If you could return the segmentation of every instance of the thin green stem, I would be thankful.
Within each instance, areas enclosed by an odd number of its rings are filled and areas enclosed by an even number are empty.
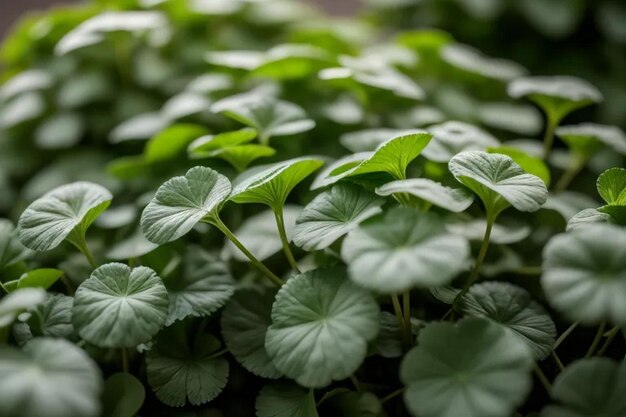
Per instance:
[[[362,390],[361,385],[359,381],[353,373],[350,377],[349,377],[356,390],[356,391],[360,392]]]
[[[403,313],[404,329],[403,327],[404,343],[408,350],[412,345],[412,336],[410,304],[410,291],[405,291],[403,294]]]
[[[122,348],[121,350],[122,362],[122,366],[123,372],[128,373],[129,373],[129,361],[128,352],[126,348]]]
[[[66,275],[63,273],[60,278],[66,288],[68,295],[74,296],[75,291],[74,287]]]
[[[569,326],[557,339],[554,345],[553,350],[556,350],[560,345],[572,332],[580,323],[579,322],[575,322]]]
[[[588,358],[592,356],[601,340],[603,336],[606,326],[606,321],[602,321],[599,326],[595,336],[584,358]]]
[[[535,363],[533,366],[533,371],[549,395],[551,393],[552,389],[552,385],[540,367]]]
[[[615,326],[608,332],[607,337],[605,341],[600,349],[597,353],[597,355],[602,356],[606,351],[612,342],[615,337],[619,332],[620,330],[620,326]]]
[[[405,327],[404,322],[404,318],[403,314],[402,309],[398,295],[394,294],[391,297],[395,315],[399,325],[400,329],[404,329]]]
[[[544,142],[543,153],[543,160],[547,161],[551,153],[553,145],[554,139],[554,132],[558,124],[558,120],[554,120],[551,116],[547,118],[547,123],[543,141]]]
[[[400,388],[394,391],[381,399],[381,403],[383,404],[402,394],[405,390],[404,386],[403,388]]]
[[[526,266],[514,270],[513,273],[521,275],[541,275],[542,271],[542,267],[540,266]]]
[[[551,353],[551,355],[559,368],[560,371],[562,371],[566,368],[565,367],[563,363],[560,359],[556,352],[553,350]]]
[[[236,237],[230,230],[221,220],[218,216],[216,216],[210,219],[210,223],[214,225],[219,230],[248,258],[253,266],[272,281],[277,287],[281,287],[284,283],[282,279],[281,279],[270,270],[251,253]]]
[[[274,211],[277,226],[278,230],[284,253],[289,263],[294,271],[299,274],[301,273],[296,260],[290,248],[290,245],[287,237],[285,228],[283,211],[282,206],[279,209]]]
[[[89,263],[92,268],[95,269],[99,266],[97,262],[93,256],[87,244],[86,240],[84,236],[80,234],[76,234],[70,241],[85,257]]]
[[[221,350],[220,350],[216,352],[209,356],[210,359],[216,358],[221,356],[229,352],[230,351],[226,348]]]

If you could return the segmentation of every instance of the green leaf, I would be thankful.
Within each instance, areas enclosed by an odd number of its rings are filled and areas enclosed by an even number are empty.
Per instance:
[[[234,50],[230,51],[211,51],[205,54],[205,59],[209,64],[226,68],[248,70],[253,70],[263,63],[264,55],[262,52],[245,50]]]
[[[469,243],[463,238],[446,231],[442,218],[435,213],[425,213],[403,207],[397,207],[388,211],[383,215],[370,220],[349,233],[343,244],[341,257],[349,266],[350,278],[361,286],[384,293],[398,293],[416,287],[427,288],[447,284],[465,268],[470,252]]]
[[[626,388],[626,363],[614,361],[610,359],[597,357],[579,360],[569,365],[556,379],[553,386],[552,397],[555,403],[544,408],[541,413],[541,417],[590,417],[594,416],[613,417],[618,417],[626,414],[626,397],[622,394]]]
[[[82,350],[69,342],[59,339],[38,338],[29,342],[20,350],[7,346],[0,346],[0,415],[11,417],[69,417],[98,417],[100,410],[99,396],[102,384],[99,370],[96,363]]]
[[[449,169],[456,179],[476,193],[484,203],[488,216],[496,216],[503,210],[511,205],[519,211],[533,212],[539,209],[547,200],[548,192],[544,182],[539,177],[527,173],[509,156],[498,154],[493,154],[477,151],[467,151],[454,156],[449,163]]]
[[[42,288],[46,290],[52,286],[63,274],[63,272],[57,269],[47,268],[42,269],[37,269],[25,273],[18,279],[17,288],[31,288],[35,287]]]
[[[70,148],[77,145],[83,137],[85,127],[80,116],[74,113],[59,113],[44,121],[38,128],[35,133],[35,142],[38,147],[42,149],[63,149]]]
[[[354,285],[346,278],[344,270],[340,268],[318,269],[291,278],[279,291],[272,309],[272,323],[267,332],[265,346],[268,353],[277,369],[304,387],[323,387],[335,380],[342,380],[351,375],[361,364],[367,354],[367,342],[375,338],[379,330],[378,305],[372,296],[366,291]]]
[[[623,301],[626,296],[626,231],[621,227],[605,224],[599,224],[559,235],[550,240],[544,249],[541,284],[551,305],[560,312],[577,321],[587,324],[596,324],[604,319],[620,325],[626,324],[626,306]]]
[[[626,168],[612,168],[605,171],[598,177],[597,184],[597,188],[600,195],[608,205],[626,206]]]
[[[380,331],[377,337],[371,342],[368,350],[370,354],[377,354],[385,358],[396,358],[402,356],[403,350],[403,339],[402,329],[399,325],[397,318],[389,312],[384,311],[380,313]]]
[[[24,247],[20,241],[18,235],[18,230],[16,229],[11,221],[4,219],[0,219],[0,271],[5,268],[7,268],[23,260],[29,256],[29,250]]]
[[[550,170],[542,159],[531,155],[523,151],[516,148],[504,146],[493,148],[488,148],[486,152],[507,155],[525,171],[540,178],[546,185],[546,187],[550,185],[551,179]]]
[[[30,92],[40,90],[46,90],[50,88],[54,85],[54,79],[51,73],[42,70],[34,69],[23,71],[4,82],[0,90],[0,100],[5,101],[17,96]]]
[[[188,124],[175,124],[160,132],[149,140],[145,147],[144,154],[146,161],[151,162],[158,162],[171,159],[183,153],[190,143],[200,137],[207,134],[207,129],[200,125]]]
[[[484,150],[490,147],[496,147],[500,145],[497,139],[487,132],[475,126],[463,122],[453,121],[449,121],[441,124],[429,127],[429,131],[433,136],[432,140],[423,152],[423,156],[428,159],[435,162],[442,162],[446,163],[457,154],[463,151],[474,150]]]
[[[530,136],[535,136],[541,131],[543,122],[541,113],[535,108],[529,105],[517,104],[505,102],[490,102],[481,104],[477,111],[477,116],[481,123],[489,127],[508,131],[519,135]]]
[[[7,103],[2,105],[2,111],[0,114],[0,128],[5,130],[17,127],[20,125],[38,118],[42,116],[46,110],[46,104],[42,95],[37,92],[31,92],[15,97]]]
[[[370,158],[373,154],[373,152],[358,152],[360,153],[351,154],[343,157],[329,164],[320,172],[312,183],[311,190],[315,190],[321,188],[334,184],[346,177],[357,167],[363,162]]]
[[[377,129],[369,129],[350,132],[342,135],[339,140],[341,145],[352,152],[363,152],[374,151],[378,146],[391,138],[401,136],[414,132],[410,130],[394,129],[379,128]]]
[[[134,417],[139,411],[145,399],[145,390],[143,384],[131,374],[127,373],[117,373],[112,375],[106,380],[102,397],[102,402],[103,406],[102,417]]]
[[[561,126],[556,129],[555,133],[562,141],[566,143],[569,149],[585,161],[599,151],[602,147],[607,146],[619,153],[626,154],[626,136],[622,130],[616,126],[610,126],[591,123],[582,123],[577,125]]]
[[[221,326],[223,339],[229,351],[242,366],[252,373],[263,378],[277,379],[282,375],[273,364],[265,349],[265,338],[268,327],[272,324],[271,312],[276,292],[268,288],[245,288],[237,291],[227,304],[221,316]]]
[[[45,291],[40,288],[25,288],[21,289],[17,289],[5,296],[0,301],[0,329],[9,326],[14,322],[18,315],[26,311],[31,311],[44,302],[46,295]]]
[[[532,387],[530,373],[533,362],[529,349],[517,337],[502,326],[485,319],[467,318],[456,323],[440,322],[430,324],[420,331],[417,347],[413,348],[405,357],[401,365],[400,376],[407,388],[404,395],[406,405],[413,414],[423,417],[499,417],[511,415],[517,405],[521,404]]]
[[[169,312],[165,325],[169,326],[176,321],[190,316],[197,317],[204,317],[209,316],[220,308],[225,305],[234,292],[234,282],[226,264],[215,255],[207,252],[196,246],[186,248],[185,257],[185,265],[182,273],[177,273],[163,281],[169,294]]]
[[[277,151],[269,146],[253,144],[247,144],[249,145],[244,145],[228,147],[223,148],[201,154],[196,154],[195,157],[219,158],[226,161],[230,164],[239,172],[244,171],[254,160],[264,157],[272,157]]]
[[[532,299],[530,294],[524,289],[505,282],[487,282],[473,285],[461,300],[460,310],[463,315],[473,317],[482,317],[491,319],[505,326],[522,338],[532,351],[537,360],[542,360],[549,356],[552,351],[556,338],[556,327],[546,310],[538,303]]]
[[[255,203],[264,204],[276,210],[283,206],[290,192],[303,180],[323,165],[323,160],[313,157],[300,157],[273,164],[268,167],[256,167],[252,170],[245,172],[236,180],[229,200],[242,204],[249,203]]]
[[[220,342],[212,335],[200,333],[191,337],[184,323],[179,323],[164,329],[157,337],[154,348],[148,352],[146,356],[147,374],[148,382],[158,399],[167,405],[174,407],[182,407],[188,402],[194,405],[199,405],[209,402],[219,395],[227,383],[229,372],[228,361],[222,357],[213,357],[220,347]]]
[[[170,121],[165,119],[160,112],[151,112],[136,115],[126,120],[115,127],[111,132],[109,136],[109,142],[115,144],[135,140],[146,140],[156,135],[165,129],[169,125]]]
[[[387,183],[380,187],[376,188],[376,194],[383,196],[388,196],[399,193],[405,193],[431,204],[453,212],[461,212],[467,209],[473,203],[473,195],[464,189],[447,187],[438,182],[424,178],[413,178],[415,179],[398,180]]]
[[[218,172],[206,167],[193,167],[184,176],[174,177],[163,184],[158,190],[155,196],[144,210],[141,219],[141,227],[147,239],[155,243],[163,244],[177,239],[188,233],[199,222],[205,218],[216,215],[219,211],[231,192],[231,186],[229,180]]]
[[[537,104],[547,115],[551,123],[555,124],[572,111],[602,101],[603,97],[601,93],[597,88],[585,81],[576,77],[564,76],[535,76],[531,77],[523,77],[513,80],[508,87],[508,94],[514,98],[520,98],[525,97]]]
[[[162,118],[163,117],[169,120],[177,120],[208,112],[212,102],[202,94],[189,91],[184,91],[176,95],[170,97],[163,105],[161,109]]]
[[[598,203],[593,198],[581,193],[570,191],[564,191],[554,194],[550,193],[547,200],[542,208],[556,211],[567,221],[582,210],[597,207]]]
[[[259,417],[319,417],[316,407],[315,398],[313,394],[313,390],[304,390],[294,384],[284,383],[273,383],[265,386],[259,394],[256,400],[256,415]]]
[[[467,45],[456,43],[445,45],[441,50],[441,57],[443,61],[454,67],[469,73],[490,79],[501,81],[509,81],[527,74],[527,70],[519,64],[508,60],[489,57],[483,54],[476,49]]]
[[[119,261],[132,259],[141,257],[148,254],[160,246],[148,240],[147,240],[139,227],[131,236],[114,244],[107,250],[106,255],[107,259],[115,260]]]
[[[615,223],[615,221],[611,215],[607,213],[604,213],[594,208],[585,209],[576,214],[569,219],[567,224],[566,231],[568,232],[582,228],[596,225],[600,223]]]
[[[330,190],[322,193],[307,205],[297,219],[294,234],[294,243],[306,251],[319,250],[326,248],[367,219],[382,212],[381,206],[384,204],[384,200],[356,186],[350,185],[337,185]]]
[[[76,292],[73,310],[73,324],[81,337],[99,347],[134,347],[151,339],[165,323],[168,312],[168,296],[167,291],[161,280],[154,271],[146,267],[131,268],[121,263],[110,263],[97,268],[88,279],[83,282]]]
[[[519,242],[527,238],[531,233],[531,229],[529,225],[521,222],[508,222],[504,224],[498,223],[493,223],[490,238],[491,243],[504,245],[511,244]],[[487,225],[486,219],[472,219],[465,221],[451,221],[446,224],[447,231],[457,234],[469,240],[482,242]]]
[[[262,261],[272,256],[281,250],[282,244],[276,224],[274,213],[270,210],[266,210],[258,214],[248,217],[245,222],[234,232],[238,239],[258,260]],[[288,205],[283,208],[283,214],[286,234],[288,241],[292,240],[296,219],[303,209],[299,206]],[[227,257],[234,257],[237,261],[244,262],[249,262],[248,257],[244,254],[229,240],[224,247],[223,254]]]
[[[315,127],[315,122],[308,118],[304,110],[295,104],[254,93],[248,93],[223,99],[213,104],[211,110],[216,113],[222,113],[231,118],[257,130],[262,144],[267,144],[272,137],[292,135],[308,131]]]
[[[75,331],[72,322],[72,313],[74,298],[63,294],[48,294],[46,301],[37,307],[36,312],[29,321],[30,326],[34,333],[50,337],[57,337],[61,338],[74,339]]]
[[[269,49],[266,54],[263,61],[259,66],[255,68],[252,74],[264,77],[268,77],[280,80],[294,80],[308,77],[316,73],[331,62],[331,56],[326,50],[312,45],[302,44],[282,44]]]
[[[18,225],[20,239],[25,246],[36,251],[43,251],[53,249],[66,239],[76,245],[85,236],[85,232],[102,211],[108,207],[112,198],[111,193],[102,186],[88,182],[75,182],[57,188],[49,192],[42,197],[30,204],[20,217]]]
[[[250,142],[257,137],[258,133],[254,128],[243,128],[238,130],[220,133],[215,135],[208,135],[202,136],[192,142],[188,147],[188,152],[191,157],[204,157],[204,155],[213,151],[223,148],[236,146],[245,144]]]

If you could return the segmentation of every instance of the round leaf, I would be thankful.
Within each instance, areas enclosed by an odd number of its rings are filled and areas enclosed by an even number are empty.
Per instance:
[[[464,238],[447,232],[442,219],[435,213],[425,213],[402,207],[398,207],[361,225],[349,233],[343,244],[341,255],[343,260],[348,264],[350,278],[361,286],[385,293],[398,293],[416,287],[425,288],[444,285],[448,283],[465,268],[470,252],[469,244]]]
[[[521,222],[512,222],[505,224],[493,223],[490,238],[490,242],[503,245],[515,243],[524,240],[531,234],[531,227]],[[482,241],[484,236],[487,225],[486,219],[473,219],[468,221],[451,221],[446,226],[447,230],[453,233],[464,237],[469,240],[478,241]]]
[[[264,386],[256,400],[256,415],[259,417],[318,417],[316,406],[315,398],[313,394],[313,390],[306,391],[293,384],[283,383],[275,383]]]
[[[76,292],[73,313],[73,323],[81,337],[97,346],[104,347],[133,347],[150,340],[161,328],[165,322],[168,312],[168,294],[161,280],[154,271],[146,267],[139,267],[132,269],[121,263],[110,263],[97,268],[87,280],[82,283]]]
[[[272,325],[268,328],[265,345],[268,353],[277,369],[304,387],[323,387],[335,380],[341,380],[351,375],[361,364],[367,354],[367,342],[375,338],[379,330],[378,305],[372,296],[366,291],[354,285],[346,278],[343,269],[317,269],[291,278],[279,291],[272,309]]]
[[[398,180],[387,183],[375,190],[377,194],[383,196],[387,196],[398,193],[406,193],[432,204],[450,211],[457,212],[461,212],[468,208],[473,202],[473,195],[463,189],[447,187],[438,182],[423,178],[415,179]]]
[[[612,168],[605,171],[598,177],[597,184],[597,188],[600,195],[608,205],[626,206],[626,168]]]
[[[18,230],[16,229],[11,221],[4,219],[0,219],[0,270],[11,266],[25,259],[29,255],[29,251],[23,246],[18,237]]]
[[[558,127],[555,131],[556,135],[564,141],[572,151],[584,158],[589,158],[603,146],[607,146],[622,154],[626,153],[626,136],[622,130],[616,126],[609,126],[592,123],[583,123],[578,125],[562,126]]]
[[[350,185],[338,185],[319,195],[307,205],[297,218],[294,235],[294,244],[308,251],[324,249],[356,227],[365,220],[382,212],[381,207],[385,201],[358,187]]]
[[[549,186],[551,181],[551,176],[549,168],[541,159],[516,148],[507,146],[503,146],[495,148],[487,148],[488,153],[493,153],[506,155],[512,158],[514,162],[518,164],[523,170],[542,179],[546,186]]]
[[[569,232],[578,229],[590,226],[594,226],[600,223],[614,223],[614,220],[610,214],[605,213],[593,208],[585,209],[579,212],[573,216],[569,219],[567,224],[566,231]]]
[[[483,150],[489,147],[495,147],[499,146],[499,141],[489,133],[477,127],[467,123],[455,121],[449,121],[441,124],[429,127],[428,130],[433,136],[432,140],[423,152],[424,157],[432,161],[446,163],[454,156],[460,152],[470,150]]]
[[[110,192],[102,186],[88,182],[77,182],[56,188],[30,204],[20,217],[18,225],[20,239],[25,246],[33,250],[42,251],[53,249],[66,239],[71,241],[84,236],[87,229],[100,213],[106,209],[111,202],[112,196]]]
[[[163,244],[178,239],[190,231],[195,225],[206,217],[217,214],[228,197],[231,187],[229,180],[218,172],[206,167],[193,167],[184,176],[174,177],[163,184],[158,190],[155,196],[145,209],[141,218],[142,229],[147,239],[155,243]]]
[[[430,324],[420,331],[417,347],[413,348],[405,357],[401,366],[400,375],[407,388],[404,395],[406,405],[413,414],[422,417],[500,417],[512,414],[516,405],[522,402],[531,388],[530,370],[533,362],[529,349],[514,335],[502,326],[485,319],[473,318],[466,318],[455,324],[444,322]]]
[[[63,294],[48,294],[46,301],[37,308],[36,312],[29,322],[35,333],[50,337],[73,338],[75,334],[74,328],[72,322],[72,310],[74,301],[73,297],[67,296]]]
[[[620,325],[626,324],[626,305],[623,301],[626,297],[626,230],[620,227],[606,224],[598,224],[593,227],[588,227],[556,236],[549,241],[543,251],[543,274],[540,281],[548,299],[555,308],[572,319],[587,324],[594,324],[606,319]]]
[[[102,398],[103,408],[102,417],[134,417],[139,411],[145,398],[145,390],[142,383],[130,373],[117,373],[110,376],[106,381],[104,387],[104,392]]]
[[[99,369],[92,359],[82,350],[69,342],[59,339],[38,338],[27,343],[21,351],[7,346],[0,347],[0,415],[18,417],[98,417],[100,410],[99,396],[102,383]]]
[[[503,59],[492,58],[484,55],[479,51],[469,46],[461,44],[448,44],[441,49],[441,57],[443,61],[458,69],[487,78],[502,81],[508,81],[526,74],[526,69],[517,63]]]
[[[0,328],[10,326],[20,313],[27,311],[30,311],[34,309],[45,300],[46,294],[44,290],[40,288],[22,288],[11,292],[0,300]]]

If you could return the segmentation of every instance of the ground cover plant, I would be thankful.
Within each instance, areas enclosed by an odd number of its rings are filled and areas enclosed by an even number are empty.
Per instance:
[[[359,19],[331,19],[303,3],[281,0],[102,0],[27,17],[13,30],[0,51],[5,65],[0,95],[0,417],[192,416],[341,417],[625,417],[626,235],[626,138],[617,113],[599,106],[624,91],[602,88],[568,73],[531,72],[520,63],[490,56],[457,41],[445,19],[435,20],[439,28],[401,28],[389,16],[441,6],[406,2],[377,2]],[[620,46],[619,30],[611,28],[612,49]],[[449,0],[449,10],[474,3]]]

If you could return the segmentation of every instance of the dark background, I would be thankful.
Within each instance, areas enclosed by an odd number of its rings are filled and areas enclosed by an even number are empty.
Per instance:
[[[80,1],[74,0],[0,0],[0,38],[4,36],[11,27],[23,13],[34,10],[41,10],[54,5],[77,3]],[[316,4],[332,13],[336,15],[350,15],[359,7],[359,0],[310,0],[311,3]]]

